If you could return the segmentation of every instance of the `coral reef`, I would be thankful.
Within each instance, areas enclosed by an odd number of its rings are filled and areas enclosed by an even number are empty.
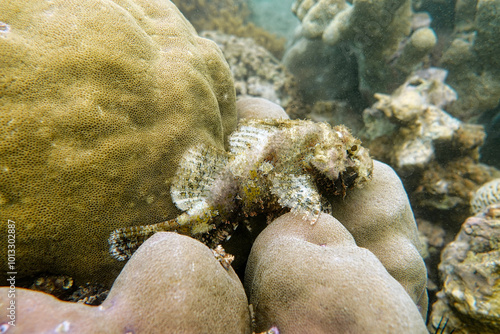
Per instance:
[[[450,161],[442,162],[434,161],[426,167],[418,181],[418,185],[412,193],[412,197],[419,209],[425,208],[449,213],[449,217],[455,222],[459,224],[469,215],[471,196],[477,187],[495,177],[500,176],[498,170],[485,165],[480,164],[475,160],[469,157],[460,157]]]
[[[72,278],[68,276],[50,276],[46,277],[41,277],[37,278],[30,288],[30,289],[47,293],[52,295],[60,299],[69,291],[73,288],[73,283],[74,283]]]
[[[372,178],[363,188],[354,188],[346,194],[345,198],[337,197],[330,198],[331,206],[331,215],[340,221],[354,238],[357,246],[365,248],[372,252],[384,266],[389,273],[403,286],[412,299],[419,307],[425,319],[427,309],[426,274],[425,264],[422,259],[423,251],[412,210],[405,190],[398,176],[391,167],[374,159]]]
[[[250,315],[246,296],[242,285],[232,268],[225,269],[215,258],[211,250],[194,239],[174,233],[158,233],[147,241],[127,264],[116,280],[106,300],[99,307],[76,303],[64,302],[44,293],[23,289],[16,289],[16,298],[15,327],[10,324],[6,312],[0,312],[0,322],[2,326],[2,333],[51,333],[55,332],[90,333],[251,333]],[[0,288],[0,307],[5,311],[10,302],[6,292],[7,288]]]
[[[484,145],[480,148],[480,161],[484,163],[495,167],[500,169],[500,154],[498,154],[498,148],[500,145],[500,103],[499,106],[489,112],[483,113],[478,121],[485,126],[485,130],[487,134]]]
[[[198,32],[209,30],[215,30],[222,33],[234,35],[240,37],[252,38],[258,44],[271,52],[276,58],[281,58],[284,51],[285,39],[277,36],[253,24],[249,19],[251,13],[245,0],[220,0],[216,1],[196,0],[173,0],[180,10],[194,26]]]
[[[445,245],[453,240],[453,235],[448,233],[441,227],[427,220],[416,218],[420,240],[424,248],[423,257],[426,265],[428,278],[427,285],[428,294],[431,297],[429,301],[435,296],[439,289],[440,280],[439,273],[437,268],[440,261],[440,254]]]
[[[198,31],[207,30],[213,30],[220,26],[224,26],[224,20],[230,21],[228,25],[231,24],[235,27],[241,26],[247,19],[251,13],[248,7],[246,0],[221,0],[217,1],[195,0],[174,0],[172,1],[193,25]]]
[[[229,153],[204,145],[193,146],[183,157],[171,188],[172,199],[183,214],[172,220],[152,225],[118,229],[111,234],[109,241],[111,255],[120,260],[127,259],[147,237],[159,231],[175,231],[196,237],[211,247],[228,238],[242,217],[254,216],[259,213],[276,214],[285,209],[308,216],[311,223],[315,221],[322,209],[323,194],[345,196],[347,189],[363,185],[369,178],[372,170],[372,160],[358,139],[354,138],[344,126],[331,127],[327,124],[301,120],[273,119],[244,119],[229,139]]]
[[[414,20],[410,0],[383,0],[379,1],[361,0],[350,2],[343,0],[315,0],[311,1],[297,0],[293,5],[292,9],[302,23],[300,33],[292,46],[288,48],[284,57],[284,63],[298,79],[304,90],[312,90],[307,94],[313,100],[346,99],[357,90],[370,99],[374,92],[386,93],[391,91],[403,82],[410,73],[421,65],[423,59],[435,45],[436,37],[433,30],[424,25],[426,21],[418,18]],[[324,92],[318,92],[317,85],[319,81],[331,87]],[[320,85],[323,90],[325,85]]]
[[[436,157],[436,145],[446,141],[450,142],[457,131],[461,126],[461,122],[446,113],[443,109],[456,99],[455,92],[448,86],[443,83],[447,73],[439,69],[431,69],[419,72],[411,77],[390,95],[376,93],[375,97],[378,101],[364,111],[363,116],[366,126],[365,137],[373,141],[378,138],[377,143],[388,137],[392,138],[391,149],[381,149],[390,160],[391,165],[397,169],[414,168],[423,168]]]
[[[300,111],[303,113],[298,117],[312,120],[318,122],[326,122],[332,125],[339,124],[344,124],[356,135],[361,134],[365,126],[362,115],[358,110],[357,106],[342,100],[323,100],[319,101],[316,101],[312,106],[308,105]]]
[[[500,54],[500,18],[498,14],[500,10],[500,0],[460,0],[455,3],[455,19],[454,30],[451,43],[443,52],[439,65],[449,70],[448,84],[456,90],[459,98],[451,107],[449,113],[463,120],[468,120],[487,110],[495,108],[500,102],[500,61],[497,55]]]
[[[238,117],[239,122],[244,119],[289,119],[288,115],[285,111],[280,105],[273,103],[268,100],[262,98],[248,97],[237,99],[236,105]]]
[[[228,35],[215,31],[205,31],[200,33],[201,36],[215,41],[223,53],[225,58],[229,64],[235,85],[236,93],[237,97],[260,97],[269,100],[282,106],[287,110],[295,105],[300,104],[300,98],[294,78],[282,64],[267,50],[258,44],[251,38],[245,38]]]
[[[273,221],[259,236],[253,246],[248,262],[245,278],[245,288],[255,314],[256,331],[262,331],[274,325],[282,333],[386,333],[390,332],[427,333],[424,322],[417,307],[402,287],[386,270],[378,260],[369,250],[357,246],[355,240],[343,225],[332,216],[322,213],[316,224],[312,225],[295,215],[288,213]]]
[[[375,158],[388,162],[400,173],[405,176],[406,185],[411,193],[412,202],[418,210],[448,211],[447,215],[453,222],[461,222],[469,215],[470,195],[477,187],[495,177],[499,173],[495,169],[479,163],[479,149],[484,139],[484,131],[481,126],[461,122],[444,111],[455,99],[456,95],[450,87],[444,84],[446,73],[442,70],[432,68],[427,70],[418,72],[391,95],[375,94],[378,100],[371,108],[367,108],[363,114],[366,126],[363,136]]]
[[[107,241],[110,232],[119,227],[174,218],[179,213],[169,195],[170,184],[184,151],[198,142],[223,150],[229,133],[236,127],[235,97],[233,83],[228,65],[214,42],[198,37],[193,28],[170,1],[74,1],[58,0],[41,2],[7,0],[0,3],[1,36],[0,41],[0,165],[0,229],[5,232],[7,219],[16,222],[16,255],[18,279],[44,272],[54,275],[70,275],[78,285],[94,280],[109,285],[123,267],[109,257]],[[0,238],[0,249],[5,250],[7,238]],[[3,280],[7,271],[4,260],[0,276]]]
[[[463,334],[491,334],[500,332],[500,278],[498,269],[500,265],[500,205],[496,204],[490,207],[465,221],[459,233],[453,242],[447,245],[442,253],[440,269],[444,283],[442,290],[438,294],[438,300],[433,306],[429,324],[431,332],[437,327],[441,318],[447,319],[449,328],[454,329],[453,333]],[[444,334],[451,331],[443,331]]]
[[[472,196],[470,206],[471,204],[471,210],[474,215],[480,212],[485,210],[489,206],[495,204],[500,204],[500,178],[498,178],[488,182],[475,191],[475,192]]]
[[[263,28],[268,31],[284,37],[290,40],[293,36],[294,30],[296,29],[300,22],[295,16],[290,9],[294,0],[282,0],[278,1],[260,0],[247,0],[251,13],[248,19],[253,22],[258,26]]]
[[[44,292],[56,297],[61,300],[84,303],[90,305],[100,305],[106,298],[109,292],[110,291],[100,284],[92,284],[88,283],[82,286],[76,287],[72,278],[68,276],[42,276],[37,278],[29,288],[32,290]]]
[[[83,286],[78,287],[72,294],[69,298],[63,300],[87,304],[88,305],[98,305],[102,304],[107,297],[109,293],[109,289],[104,288],[102,285],[98,284],[92,285],[88,283]]]

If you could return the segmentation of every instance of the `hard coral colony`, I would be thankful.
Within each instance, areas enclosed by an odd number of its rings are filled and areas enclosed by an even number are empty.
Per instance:
[[[367,150],[360,145],[360,141],[352,136],[347,128],[341,125],[332,128],[327,124],[301,120],[268,120],[244,120],[229,139],[230,152],[220,151],[213,147],[204,145],[192,147],[183,157],[171,188],[171,195],[174,202],[184,213],[174,219],[164,222],[145,226],[121,228],[114,231],[109,238],[111,255],[119,260],[126,260],[150,236],[159,231],[173,231],[195,237],[212,248],[230,235],[242,217],[255,215],[259,213],[274,214],[288,210],[305,216],[311,223],[315,222],[324,207],[325,200],[323,194],[345,195],[346,189],[361,185],[369,179],[373,166]]]

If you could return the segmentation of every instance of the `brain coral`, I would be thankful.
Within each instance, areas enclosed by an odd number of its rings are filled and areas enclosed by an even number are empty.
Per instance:
[[[109,256],[107,241],[110,232],[118,227],[173,218],[178,213],[169,196],[170,181],[175,172],[178,160],[186,148],[200,141],[224,149],[226,135],[236,126],[235,95],[230,70],[220,51],[212,41],[197,36],[195,30],[170,1],[90,0],[19,1],[9,0],[0,4],[0,193],[0,217],[2,234],[6,231],[7,218],[16,223],[16,268],[19,279],[42,272],[72,275],[77,283],[93,279],[108,282],[116,276],[121,266]],[[0,246],[6,255],[7,238],[0,238]],[[2,264],[2,275],[7,271],[5,260]]]
[[[500,178],[490,181],[483,185],[472,195],[471,202],[471,210],[474,215],[482,211],[487,207],[491,205],[500,203]]]

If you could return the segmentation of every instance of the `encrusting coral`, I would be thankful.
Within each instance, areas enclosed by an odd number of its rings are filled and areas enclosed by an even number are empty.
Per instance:
[[[214,42],[199,37],[191,25],[169,0],[118,0],[78,0],[30,1],[6,0],[0,2],[0,227],[3,232],[8,218],[16,223],[16,259],[18,279],[42,273],[72,276],[78,285],[94,280],[109,285],[123,267],[109,257],[107,240],[110,232],[122,226],[132,226],[138,222],[147,224],[175,217],[180,213],[171,200],[169,189],[180,159],[186,149],[197,143],[204,143],[223,151],[229,133],[236,128],[235,94],[229,66]],[[2,261],[0,278],[5,278],[7,261]],[[6,249],[7,238],[0,238],[0,249]]]
[[[299,216],[288,213],[275,220],[260,233],[253,246],[248,262],[245,275],[245,288],[255,315],[256,332],[275,326],[282,333],[427,333],[424,322],[415,304],[399,283],[391,276],[373,253],[366,249],[357,246],[353,237],[341,223],[330,215],[322,213],[315,225],[310,225]]]
[[[114,283],[106,300],[99,306],[91,306],[80,303],[63,302],[45,293],[17,288],[16,297],[15,326],[9,324],[8,312],[0,311],[0,320],[1,332],[10,334],[21,333],[138,333],[232,333],[251,334],[251,323],[247,300],[242,284],[232,268],[224,268],[214,256],[211,250],[194,239],[174,233],[158,233],[147,241],[126,265]],[[4,287],[0,289],[0,307],[6,311],[11,301],[7,292],[9,288]]]
[[[324,194],[345,196],[347,189],[363,185],[370,177],[373,164],[367,150],[362,147],[360,141],[352,136],[347,128],[341,125],[332,128],[327,124],[301,120],[273,119],[242,119],[238,128],[229,138],[229,153],[206,145],[195,146],[186,152],[181,161],[171,188],[172,199],[183,214],[172,220],[152,225],[117,229],[109,238],[111,255],[120,260],[127,259],[147,237],[159,231],[175,231],[195,237],[212,247],[229,237],[242,217],[253,216],[259,213],[274,214],[287,210],[307,216],[310,222],[314,223],[321,211]]]

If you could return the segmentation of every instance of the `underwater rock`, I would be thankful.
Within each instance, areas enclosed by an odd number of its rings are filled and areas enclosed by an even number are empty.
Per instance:
[[[263,47],[258,45],[254,39],[233,36],[214,31],[205,31],[200,33],[200,36],[207,38],[216,42],[223,53],[225,58],[229,64],[235,85],[236,93],[237,97],[258,97],[263,98],[280,105],[286,109],[291,108],[293,104],[300,104],[301,100],[298,92],[294,78],[280,61],[267,50]]]
[[[108,256],[107,239],[111,231],[119,227],[174,218],[179,212],[169,197],[170,183],[185,150],[196,143],[209,144],[222,150],[227,142],[227,135],[236,128],[236,119],[234,87],[229,67],[215,43],[198,36],[190,24],[170,1],[75,1],[59,0],[43,1],[0,1],[0,93],[2,100],[0,107],[0,230],[5,231],[8,218],[16,223],[16,267],[18,279],[44,272],[72,276],[77,285],[92,281],[110,285],[122,266]],[[4,281],[8,262],[2,261],[0,278]],[[7,238],[0,238],[0,249],[6,249]],[[1,29],[3,23],[10,29]]]
[[[430,208],[441,211],[449,211],[448,216],[449,218],[453,217],[453,221],[458,224],[470,215],[471,196],[478,187],[484,183],[489,181],[493,178],[500,176],[500,172],[492,167],[478,163],[477,160],[466,156],[447,161],[433,161],[428,165],[419,178],[418,185],[412,194],[412,198],[419,207],[428,209]],[[442,224],[447,225],[443,221]],[[454,233],[459,229],[457,228]]]
[[[351,90],[361,91],[369,100],[374,92],[386,93],[391,91],[403,82],[409,74],[421,65],[422,60],[436,44],[436,37],[433,30],[417,21],[418,25],[413,26],[411,4],[411,0],[382,0],[378,1],[362,0],[351,2],[343,0],[315,0],[311,1],[297,0],[293,5],[292,10],[302,22],[301,29],[292,46],[287,49],[283,61],[302,85],[301,89],[306,90],[313,89],[319,81],[330,87],[329,91],[309,98],[325,100],[343,98],[352,93]]]
[[[50,333],[54,332],[89,333],[234,333],[251,334],[250,315],[246,296],[242,285],[231,267],[225,269],[214,256],[211,250],[194,239],[174,233],[158,233],[147,241],[126,265],[116,280],[106,300],[99,306],[91,306],[80,303],[64,302],[44,293],[23,289],[16,289],[16,319],[15,326],[9,326],[6,312],[0,312],[0,324],[2,324],[2,333]],[[8,287],[0,288],[0,308],[6,310],[10,300],[7,296]]]
[[[255,331],[263,331],[275,325],[280,333],[401,333],[427,333],[424,322],[417,307],[399,283],[388,273],[384,267],[370,251],[357,246],[355,240],[343,225],[332,216],[322,213],[315,224],[311,225],[300,216],[288,213],[275,220],[261,232],[254,244],[248,262],[245,275],[245,286],[255,317]]]
[[[447,319],[450,330],[443,333],[449,333],[452,328],[455,334],[491,334],[500,332],[500,275],[498,269],[500,265],[500,205],[496,204],[490,207],[465,221],[454,241],[446,246],[442,253],[439,268],[444,283],[442,289],[438,294],[438,300],[433,306],[429,324],[431,332],[435,330],[442,318]]]

